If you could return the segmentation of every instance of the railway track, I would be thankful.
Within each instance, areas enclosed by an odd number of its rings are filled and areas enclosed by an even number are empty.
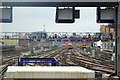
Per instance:
[[[31,56],[33,59],[33,57],[36,58],[56,58],[56,60],[59,56],[60,58],[60,52],[64,51],[64,48],[58,49],[57,47],[56,49],[48,50],[49,51],[40,52],[39,55]],[[36,64],[32,63],[28,64],[30,63],[26,64],[30,66],[35,66]],[[43,65],[48,66],[48,64],[43,64],[42,67]],[[41,67],[41,64],[37,64],[39,66],[40,65]]]
[[[114,65],[107,63],[109,64],[105,63],[107,64],[102,64],[102,61],[94,59],[94,58],[87,57],[83,55],[82,56],[83,52],[82,55],[81,52],[79,52],[79,57],[78,55],[73,55],[72,54],[71,59],[72,61],[80,66],[85,67],[89,69],[96,70],[96,71],[100,71],[108,73],[114,73]],[[77,50],[75,50],[74,53],[76,54],[77,52]],[[80,53],[81,55],[80,57]]]
[[[4,75],[6,71],[8,66],[13,66],[11,65],[15,64],[16,60],[12,60],[14,61],[10,61],[10,62],[5,64],[1,66],[0,67],[1,71],[0,72],[0,79],[1,79],[6,75]]]
[[[83,57],[91,62],[95,63],[95,62],[100,64],[112,67],[114,66],[113,62],[104,60],[102,59],[95,58],[84,55],[84,53],[81,53],[83,52],[77,49],[78,53],[82,55],[78,55],[81,57],[81,56],[85,56]]]
[[[6,71],[8,66],[17,65],[18,58],[20,57],[21,53],[20,51],[7,51],[9,52],[5,51],[7,52],[2,52],[2,65],[0,67],[1,71],[0,72],[0,78],[2,78],[6,75],[4,75]]]
[[[59,64],[59,66],[81,66],[92,70],[99,71],[107,73],[114,73],[114,64],[111,62],[103,59],[99,59],[87,56],[88,55],[84,55],[83,51],[80,50],[82,49],[76,48],[75,48],[71,50],[63,48],[55,48],[57,49],[53,49],[45,51],[40,52],[38,55],[33,55],[30,57],[43,58],[56,58],[58,60]],[[3,62],[4,64],[9,64],[9,61],[12,61],[12,59],[9,59]],[[3,68],[2,72],[4,72],[6,67],[7,67],[7,65]],[[44,64],[42,65],[36,64],[40,66],[46,65],[48,64]],[[37,66],[33,64],[27,64],[31,66],[32,65]],[[15,60],[17,58],[16,56]],[[8,60],[8,63],[7,62]]]
[[[110,65],[113,65],[114,67],[114,62],[110,60],[107,59],[108,56],[107,55],[105,59],[103,59],[95,57],[93,57],[86,55],[85,54],[81,49],[77,49],[77,51],[83,55],[84,56],[85,56],[90,59],[95,59],[91,61],[95,61],[94,60],[102,64]],[[104,54],[106,54],[105,52]],[[100,54],[101,54],[101,53],[100,52]],[[106,63],[107,63],[108,64],[106,64]]]
[[[7,69],[7,67],[13,65],[16,61],[15,60],[6,64],[1,67],[2,69],[0,73],[0,75],[3,75],[4,73]]]
[[[113,67],[110,67],[105,65],[101,65],[102,64],[94,63],[89,61],[89,60],[81,59],[81,58],[79,58],[78,57],[76,58],[76,57],[74,57],[72,59],[74,59],[74,60],[72,60],[75,63],[77,64],[78,63],[78,65],[82,66],[82,67],[85,67],[89,69],[93,69],[93,70],[99,70],[99,69],[102,70],[103,72],[113,73],[114,71]],[[108,70],[111,70],[111,71],[108,71]],[[105,69],[107,69],[107,71]],[[100,68],[98,69],[98,68]]]
[[[45,58],[46,57],[51,53],[56,52],[54,51],[58,50],[58,48],[53,48],[55,49],[51,49],[46,51],[39,52],[36,56],[35,54],[30,57],[41,58]]]
[[[12,52],[3,52],[2,55],[3,53],[2,58],[3,62],[2,60],[2,65],[0,67],[0,71],[1,69],[0,73],[0,77],[3,77],[5,72],[6,72],[8,66],[15,65],[17,65],[18,58],[20,57],[21,53],[22,52],[16,52],[10,51]],[[42,54],[44,54],[36,57],[44,56],[42,55],[49,53],[47,52],[51,52],[55,50],[55,51],[59,48],[53,48],[55,49],[51,49],[46,51],[42,51]],[[33,55],[32,54],[32,56],[33,56]],[[29,56],[28,55],[28,57],[29,57]]]
[[[58,56],[58,59],[60,60],[58,60],[60,64],[60,66],[79,66],[86,67],[86,68],[98,71],[109,73],[114,73],[114,65],[110,63],[105,62],[108,64],[102,64],[103,61],[102,61],[98,59],[91,58],[84,55],[82,54],[84,53],[79,52],[78,49],[68,50],[66,49],[62,51],[57,55],[56,56],[54,55],[52,55],[52,57],[55,56],[56,60]]]
[[[66,49],[65,53],[62,53],[62,57],[61,62],[62,62],[61,66],[77,66],[77,64],[73,63],[70,58],[70,57],[73,53],[72,54],[72,50],[70,50]]]
[[[3,60],[2,62],[2,66],[3,65],[7,63],[10,63],[8,62],[19,58],[19,56],[17,57],[15,57]]]
[[[105,61],[109,61],[107,62],[111,61],[112,52],[102,51],[101,52],[98,48],[98,50],[95,50],[95,53],[96,59],[104,60]],[[91,52],[92,49],[88,48],[87,47],[87,52]],[[106,56],[107,56],[107,57],[106,58]]]

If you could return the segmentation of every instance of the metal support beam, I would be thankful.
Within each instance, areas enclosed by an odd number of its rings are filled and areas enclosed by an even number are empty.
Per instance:
[[[117,9],[117,10],[116,14],[117,12],[116,17],[116,52],[115,50],[116,58],[116,64],[115,69],[116,67],[115,71],[116,69],[116,73],[120,78],[120,3],[119,1],[119,5]]]
[[[32,40],[30,41],[31,45],[30,44],[31,48],[31,54],[34,54],[33,45],[34,47],[34,41]]]
[[[116,5],[117,5],[119,0],[1,0],[3,6],[18,6],[25,7],[23,6],[32,7],[68,7],[66,6],[70,7],[68,6],[75,7],[112,7]]]

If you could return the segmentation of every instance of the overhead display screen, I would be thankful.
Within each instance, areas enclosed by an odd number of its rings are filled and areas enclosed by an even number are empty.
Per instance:
[[[5,23],[11,23],[12,21],[12,8],[0,8],[0,22]]]
[[[57,8],[56,15],[56,23],[73,23],[74,21],[74,9],[70,8],[60,9]]]
[[[97,8],[97,22],[100,23],[114,23],[116,16],[116,10],[113,8],[104,8],[106,9]]]

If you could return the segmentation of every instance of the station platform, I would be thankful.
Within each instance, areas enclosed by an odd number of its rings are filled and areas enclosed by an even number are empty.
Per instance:
[[[95,72],[91,70],[86,69],[86,68],[81,67],[77,67],[67,66],[69,67],[65,66],[33,66],[35,67],[31,66],[9,66],[7,71],[6,74],[6,78],[17,79],[82,79],[95,78]]]

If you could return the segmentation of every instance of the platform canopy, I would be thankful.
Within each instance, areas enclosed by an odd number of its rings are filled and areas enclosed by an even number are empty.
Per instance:
[[[23,6],[30,7],[65,7],[63,6],[68,7],[70,6],[71,7],[100,7],[98,6],[103,7],[111,7],[117,5],[118,5],[119,0],[0,0],[1,1],[3,6],[18,6],[25,7]]]

